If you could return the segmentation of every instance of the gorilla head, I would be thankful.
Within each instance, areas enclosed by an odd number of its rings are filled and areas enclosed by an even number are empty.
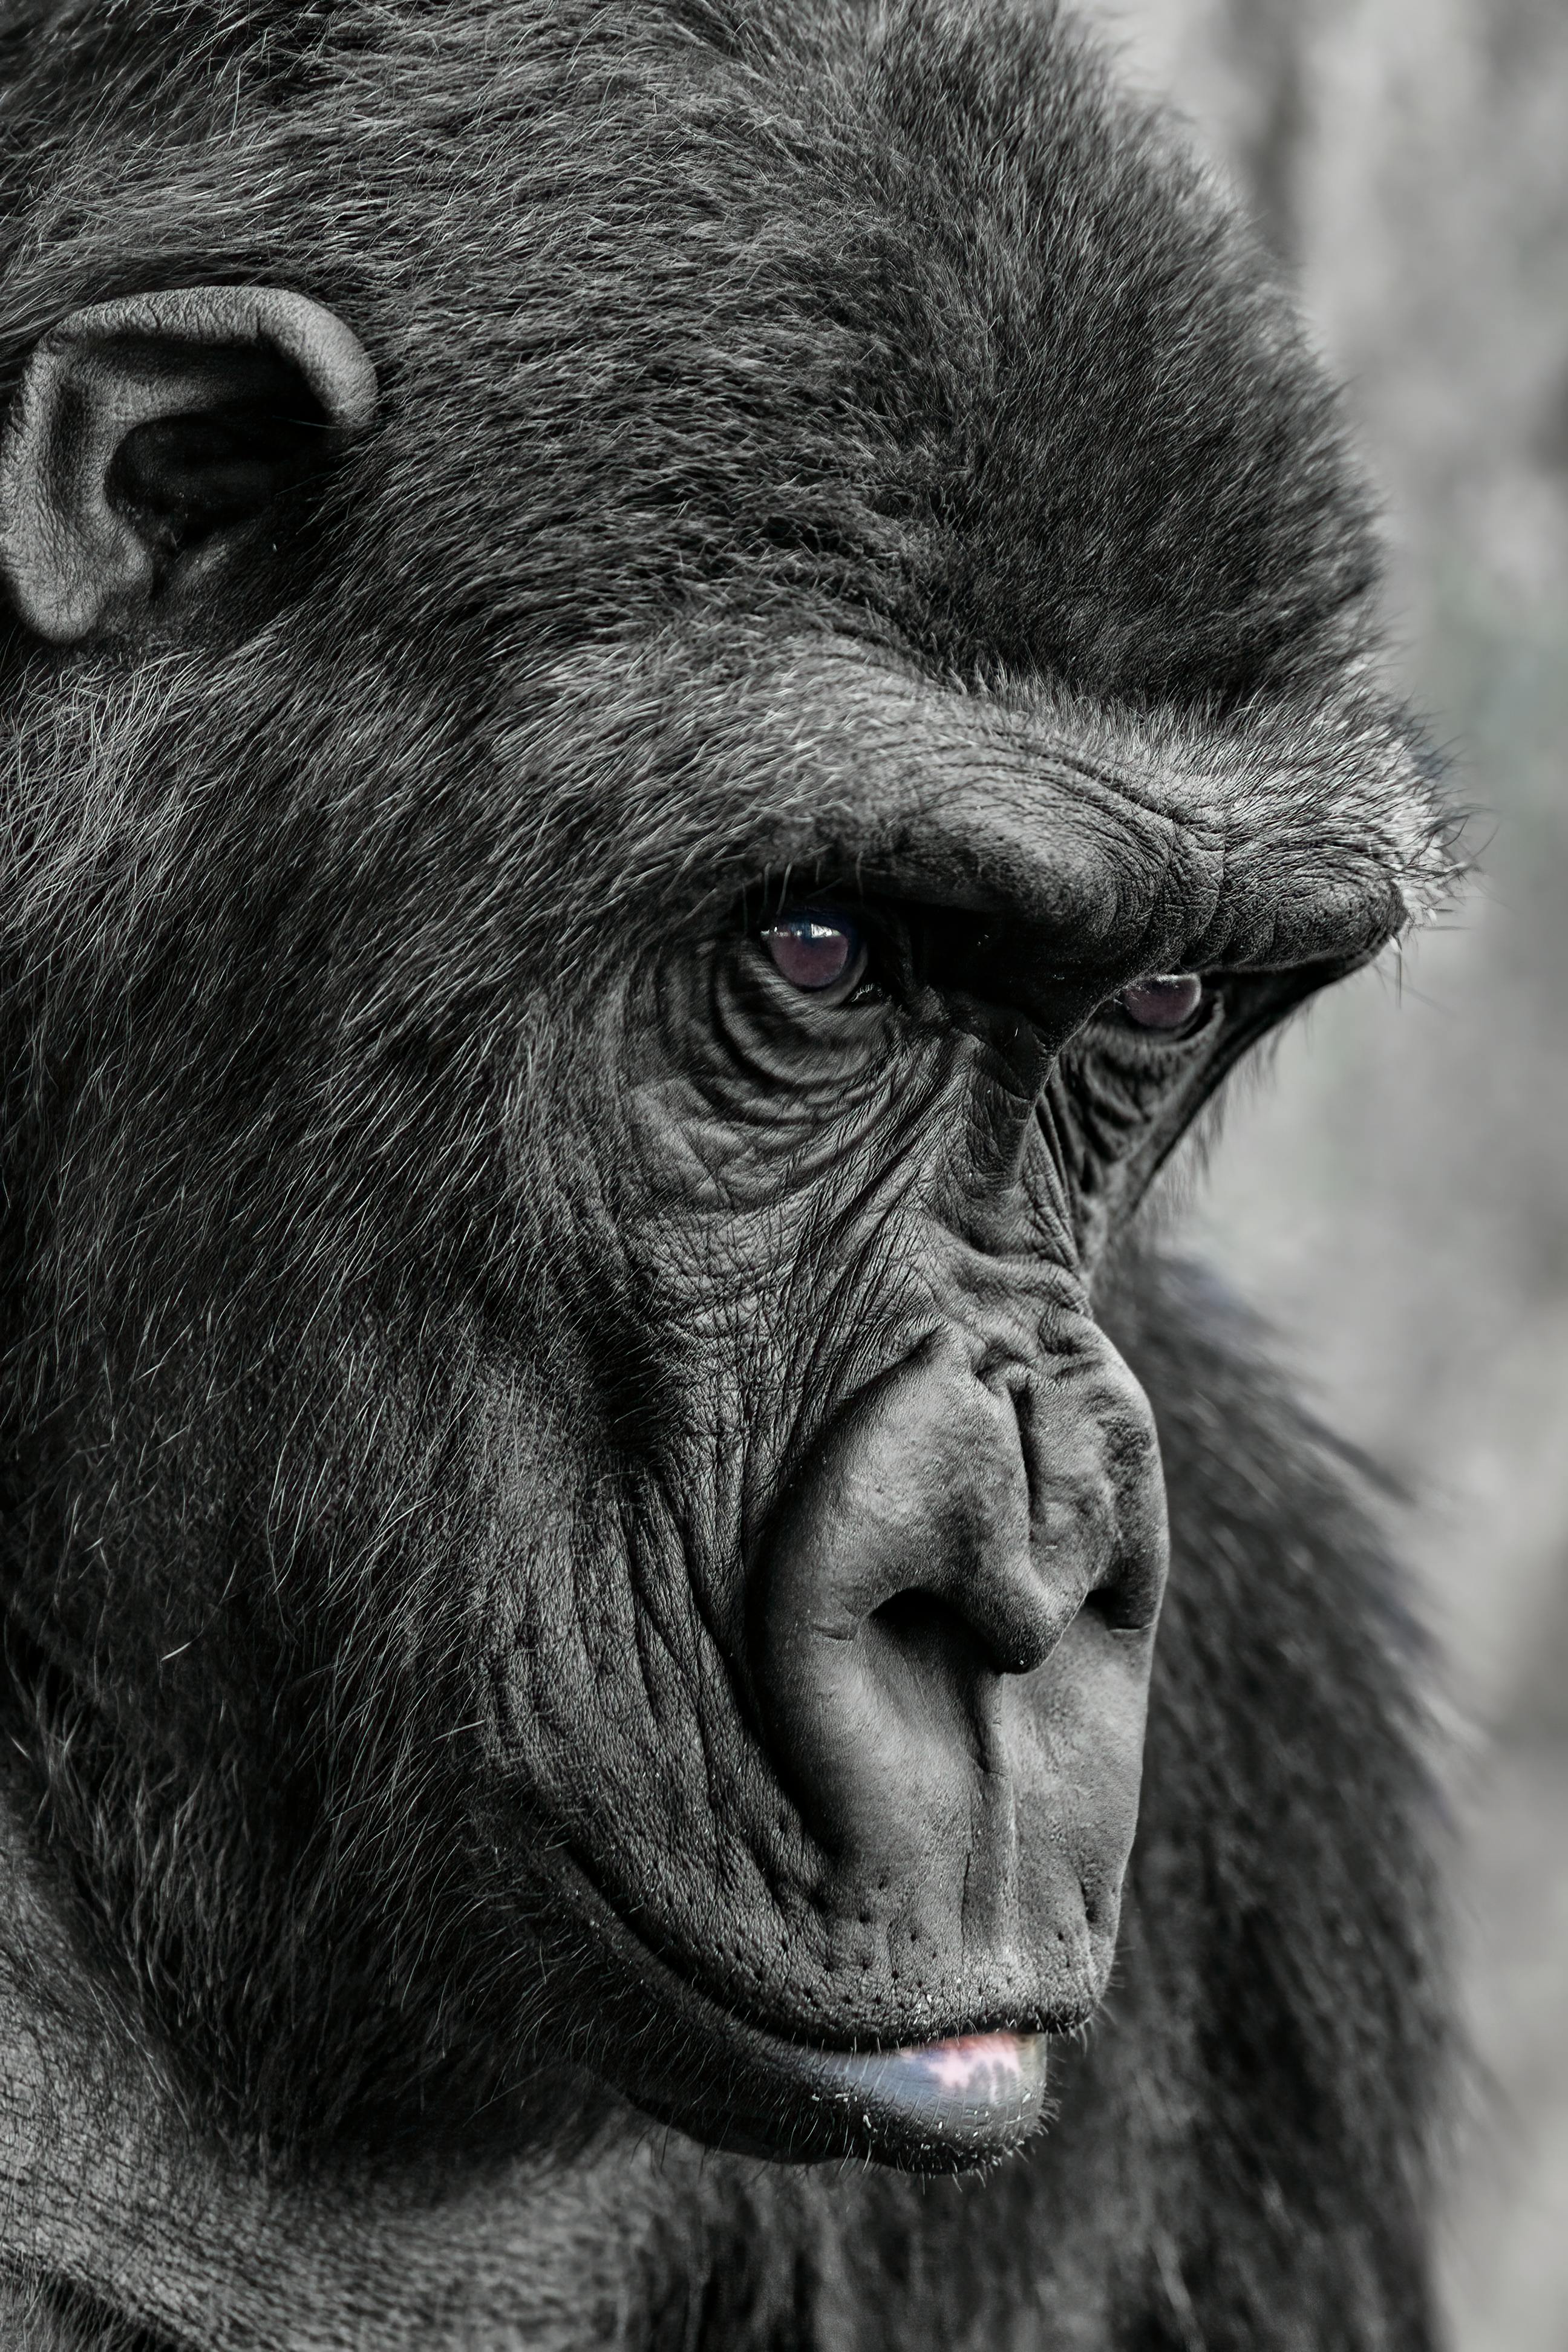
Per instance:
[[[547,2135],[608,2111],[596,2082],[719,2144],[942,2168],[999,2153],[1041,2119],[1045,2039],[1089,2018],[1110,1971],[1166,1557],[1164,1485],[1149,1407],[1096,1313],[1150,1180],[1235,1059],[1313,988],[1369,959],[1441,889],[1442,828],[1365,654],[1369,534],[1324,389],[1244,235],[1049,9],[772,5],[409,5],[218,13],[196,69],[185,9],[105,12],[16,67],[55,132],[52,175],[10,251],[2,554],[14,601],[5,899],[11,1714],[108,1972],[232,2131],[297,2141],[351,2133]]]

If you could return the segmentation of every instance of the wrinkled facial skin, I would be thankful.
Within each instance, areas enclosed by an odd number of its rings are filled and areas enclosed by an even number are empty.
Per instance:
[[[612,1318],[601,1381],[611,1391],[627,1342],[637,1368],[622,1417],[626,1580],[648,1622],[648,1819],[601,1819],[583,1863],[650,1940],[777,2031],[800,2039],[916,2043],[997,2025],[1079,2022],[1102,1990],[1135,1810],[1145,1687],[1165,1561],[1158,1451],[1142,1396],[1093,1322],[1075,1228],[1084,1213],[1063,1160],[1093,1149],[1081,1089],[1031,1024],[977,1006],[961,1027],[935,987],[908,973],[909,942],[894,925],[850,1001],[813,1000],[773,970],[754,934],[691,943],[625,1003],[618,1045],[626,1077],[610,1183],[632,1333]],[[1109,1007],[1097,1063],[1133,1134],[1193,1075],[1194,1049],[1121,1034]],[[518,1642],[514,1734],[522,1748],[559,1708],[536,1670],[556,1649],[531,1633]],[[729,1932],[714,1942],[714,1882],[744,1890]],[[709,1772],[668,1769],[704,1751],[721,1761],[726,1803],[715,1809]],[[561,1726],[563,1772],[574,1769],[571,1706]]]
[[[1039,2119],[1038,2102],[878,2103],[857,2060],[850,2112],[826,2053],[910,2050],[969,2036],[1063,2032],[1086,2021],[1106,1988],[1137,1808],[1146,1693],[1167,1557],[1162,1468],[1146,1400],[1093,1317],[1095,1267],[1164,1152],[1232,1056],[1321,970],[1116,988],[1114,972],[1054,972],[1028,928],[941,908],[815,892],[809,908],[689,927],[600,1003],[576,1074],[582,1130],[603,1137],[555,1262],[563,1286],[551,1319],[576,1334],[577,1370],[605,1434],[604,1470],[559,1562],[521,1578],[494,1668],[501,1751],[561,1835],[561,1865],[603,1931],[606,1913],[697,2001],[730,2061],[721,2101],[701,2095],[689,2058],[672,2087],[611,2042],[604,2061],[641,2101],[729,2145],[811,2155],[857,2148],[922,2166],[984,2160]],[[584,1754],[604,1777],[584,1801]]]

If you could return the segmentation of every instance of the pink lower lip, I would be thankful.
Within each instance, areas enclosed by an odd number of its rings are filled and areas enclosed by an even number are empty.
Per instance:
[[[948,2095],[991,2104],[1018,2097],[1024,2090],[1026,2038],[1013,2033],[1000,2032],[968,2036],[900,2050],[893,2053],[898,2060],[921,2070],[934,2089]],[[1038,2037],[1027,2037],[1031,2050]]]
[[[922,2045],[861,2053],[833,2053],[826,2068],[840,2095],[856,2096],[938,2137],[994,2137],[1000,2147],[1024,2137],[1041,2118],[1046,2084],[1047,2036],[1003,2032],[963,2036]]]

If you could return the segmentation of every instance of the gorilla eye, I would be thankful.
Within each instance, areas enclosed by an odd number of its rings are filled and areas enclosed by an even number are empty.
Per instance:
[[[763,942],[778,971],[795,987],[813,993],[827,991],[860,976],[868,958],[859,927],[835,910],[809,908],[786,914],[762,933]]]
[[[1186,1026],[1197,1011],[1205,994],[1202,976],[1195,973],[1149,974],[1122,991],[1118,1001],[1129,1019],[1142,1028],[1171,1032]]]

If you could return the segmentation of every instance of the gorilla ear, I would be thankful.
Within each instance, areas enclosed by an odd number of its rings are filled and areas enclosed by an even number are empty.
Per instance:
[[[20,619],[42,637],[66,646],[110,630],[136,633],[157,609],[184,605],[237,537],[281,492],[318,471],[374,415],[375,371],[356,336],[327,309],[286,289],[216,287],[146,294],[79,310],[46,335],[30,355],[0,444],[0,562]]]

